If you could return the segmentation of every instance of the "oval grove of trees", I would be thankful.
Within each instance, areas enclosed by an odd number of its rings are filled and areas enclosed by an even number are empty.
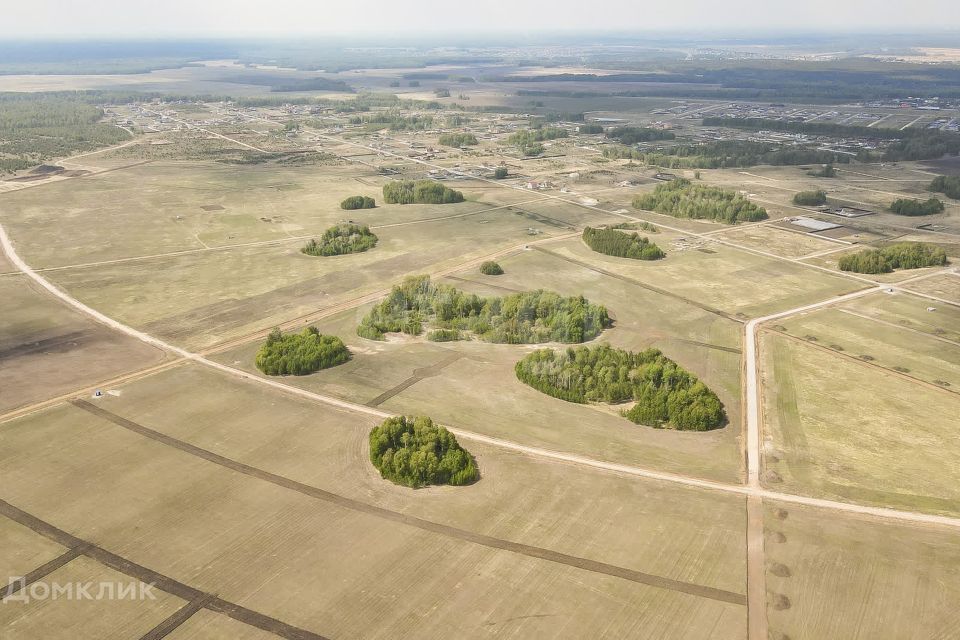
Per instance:
[[[380,472],[382,477],[404,486],[415,488],[443,484],[460,486],[470,484],[479,479],[479,471],[472,455],[460,446],[454,435],[442,426],[435,425],[429,417],[423,416],[412,418],[398,416],[389,418],[371,431],[369,436],[370,460]]]
[[[316,327],[311,326],[298,333],[283,334],[278,327],[270,333],[256,355],[255,364],[263,372],[269,375],[305,375],[344,363],[350,359],[350,352],[339,337],[320,334]]]
[[[889,273],[896,269],[912,269],[933,266],[941,266],[947,263],[946,253],[943,248],[928,243],[912,242],[900,242],[878,249],[869,249],[852,254],[843,256],[839,260],[838,265],[841,270],[869,274]]]
[[[924,201],[913,199],[900,198],[891,203],[890,207],[890,211],[898,215],[909,216],[923,216],[935,214],[944,212],[944,203],[936,198],[930,198]]]
[[[362,252],[374,247],[378,241],[378,237],[365,226],[344,223],[336,225],[326,230],[320,240],[312,239],[300,250],[304,253],[313,256],[331,256]]]
[[[802,206],[817,206],[825,204],[827,200],[826,193],[822,190],[817,190],[815,191],[802,191],[795,194],[793,198],[793,203]]]
[[[347,210],[365,209],[374,208],[376,206],[374,198],[359,195],[355,196],[351,196],[343,200],[340,205],[342,209]]]
[[[515,369],[518,379],[537,390],[557,398],[576,403],[598,402],[616,404],[634,401],[632,406],[622,414],[635,423],[659,428],[704,431],[722,426],[726,420],[724,409],[719,399],[703,382],[655,349],[649,349],[639,353],[613,348],[607,345],[570,347],[563,351],[540,349],[529,354],[516,364]]]
[[[357,330],[358,336],[383,341],[385,333],[400,332],[418,336],[426,329],[430,330],[429,336],[438,336],[436,329],[454,330],[442,335],[445,340],[465,338],[472,334],[488,342],[514,344],[528,344],[549,342],[580,343],[594,338],[611,324],[606,308],[591,303],[582,296],[565,297],[553,292],[543,290],[486,298],[460,291],[450,285],[434,285],[426,275],[407,278],[363,318]]]
[[[692,183],[683,177],[659,185],[650,193],[637,196],[632,202],[635,208],[653,211],[680,218],[707,219],[733,224],[745,221],[757,221],[767,219],[768,215],[765,209],[756,205],[738,193],[718,187]]]
[[[591,249],[597,252],[613,256],[643,260],[654,260],[663,258],[665,254],[659,246],[635,232],[629,234],[610,228],[601,228],[595,229],[588,226],[583,230],[582,239]]]
[[[464,200],[462,192],[451,189],[438,182],[430,180],[420,180],[418,181],[394,181],[384,185],[383,190],[384,200],[389,204],[437,204],[458,203]]]

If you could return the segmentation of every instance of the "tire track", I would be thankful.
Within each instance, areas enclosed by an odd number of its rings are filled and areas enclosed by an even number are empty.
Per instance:
[[[718,309],[664,289],[650,285],[639,280],[598,267],[589,263],[573,258],[539,246],[530,246],[535,250],[606,276],[611,277],[648,290],[658,294],[672,298],[701,309],[710,313],[738,323],[743,324],[745,320]]]
[[[165,445],[250,477],[258,479],[337,506],[447,537],[494,549],[506,551],[654,587],[741,606],[746,604],[746,596],[717,588],[676,580],[542,548],[498,538],[427,520],[360,501],[290,479],[229,458],[151,429],[83,400],[72,400],[74,406],[123,428]],[[200,594],[196,592],[186,599],[191,600]]]
[[[425,378],[437,376],[445,368],[465,356],[462,354],[454,352],[449,354],[439,361],[431,365],[414,370],[412,375],[397,385],[374,398],[366,403],[366,406],[373,407],[377,407]]]
[[[24,511],[0,498],[0,514],[63,546],[67,547],[116,571],[189,602],[203,600],[205,608],[217,613],[222,613],[236,620],[289,640],[328,640],[324,636],[305,630],[207,593],[153,570],[133,562],[94,544],[76,537],[37,517]]]

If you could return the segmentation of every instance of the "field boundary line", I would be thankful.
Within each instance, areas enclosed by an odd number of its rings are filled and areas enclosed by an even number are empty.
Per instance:
[[[428,520],[368,503],[294,480],[224,456],[152,429],[83,400],[76,400],[71,403],[76,407],[121,427],[162,444],[241,474],[341,507],[429,532],[491,548],[611,576],[646,585],[738,605],[746,604],[746,596],[725,590],[668,578],[564,553],[495,537]]]

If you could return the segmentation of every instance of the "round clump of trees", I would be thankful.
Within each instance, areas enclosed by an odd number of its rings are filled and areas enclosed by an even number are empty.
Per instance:
[[[477,481],[480,476],[476,463],[472,455],[460,446],[454,435],[425,416],[411,417],[398,416],[389,418],[371,431],[369,436],[370,460],[380,472],[382,477],[404,486],[415,488],[431,485],[467,485]]]
[[[297,333],[283,334],[279,328],[274,328],[256,354],[255,365],[264,373],[270,375],[306,375],[347,362],[351,355],[347,347],[339,337],[321,334],[316,327],[310,326]]]
[[[312,239],[301,249],[302,253],[313,256],[331,256],[363,252],[374,247],[378,241],[378,237],[370,231],[369,227],[353,224],[338,224],[326,230],[320,240]]]
[[[825,204],[827,200],[826,192],[822,190],[816,190],[814,191],[802,191],[795,194],[793,198],[793,203],[802,206],[819,206]]]
[[[366,209],[375,208],[376,204],[374,198],[366,196],[355,195],[357,196],[351,196],[343,200],[340,205],[342,209],[347,210]]]
[[[937,214],[943,212],[945,207],[943,202],[936,198],[929,198],[925,202],[917,199],[901,198],[892,202],[889,208],[892,213],[899,215],[915,217]]]
[[[480,272],[485,275],[495,276],[504,274],[504,272],[501,266],[495,261],[484,261],[480,266]]]

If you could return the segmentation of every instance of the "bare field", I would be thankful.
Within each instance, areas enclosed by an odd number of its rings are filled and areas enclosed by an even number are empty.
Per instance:
[[[682,235],[671,232],[664,232],[650,236],[667,254],[666,259],[648,262],[610,257],[592,251],[577,238],[552,243],[550,249],[565,258],[570,258],[590,264],[668,291],[678,296],[711,306],[741,318],[756,317],[858,289],[861,285],[843,278],[725,246],[692,238],[682,239]],[[551,256],[551,260],[559,267],[563,259]]]
[[[888,323],[960,343],[960,308],[943,304],[913,295],[896,293],[894,294],[873,295],[845,302],[839,306],[852,312],[867,316],[883,323]]]
[[[960,619],[955,604],[960,594],[960,548],[954,531],[878,521],[860,516],[824,511],[792,504],[768,502],[766,506],[766,553],[768,602],[767,613],[772,638],[824,638],[918,640],[954,637]]]
[[[186,366],[122,387],[120,396],[97,401],[96,407],[220,455],[347,498],[316,498],[221,466],[124,429],[102,417],[68,405],[6,424],[0,429],[4,468],[11,473],[5,496],[16,505],[127,558],[252,609],[330,636],[439,637],[453,633],[473,635],[487,628],[526,635],[641,637],[729,638],[744,635],[745,607],[697,595],[679,584],[704,585],[743,594],[743,499],[631,479],[545,462],[465,441],[477,457],[484,477],[472,487],[410,491],[381,480],[366,460],[366,435],[372,419],[297,400],[194,366]],[[668,577],[675,588],[657,587],[468,541],[448,527],[624,566],[647,575]],[[427,531],[406,517],[426,518],[443,526]],[[402,595],[405,607],[382,607]],[[29,479],[18,471],[25,464],[33,470]],[[59,443],[56,449],[38,446],[42,441]]]
[[[910,290],[944,299],[953,303],[960,304],[960,276],[956,273],[948,273],[907,284],[905,288]]]
[[[813,345],[831,350],[842,356],[859,360],[869,365],[900,373],[906,378],[912,378],[939,385],[944,389],[960,392],[960,343],[952,343],[937,336],[929,335],[894,325],[879,323],[864,315],[856,315],[842,309],[823,309],[777,322],[782,327],[792,336],[809,342]]]
[[[771,333],[762,334],[765,430],[765,466],[768,486],[818,496],[905,509],[958,514],[957,468],[951,461],[956,456],[955,417],[960,411],[960,395],[923,387],[898,375]]]
[[[0,297],[4,302],[3,321],[0,325],[0,411],[25,406],[98,381],[114,377],[128,371],[158,363],[166,357],[159,349],[109,329],[66,307],[23,276],[0,277]]]
[[[506,275],[493,278],[466,271],[448,280],[453,286],[487,296],[540,288],[553,289],[565,295],[587,294],[590,300],[607,305],[617,323],[597,340],[637,351],[654,345],[695,373],[717,392],[727,409],[730,425],[712,433],[686,433],[640,427],[617,415],[616,409],[572,404],[541,394],[517,381],[513,369],[517,360],[536,346],[498,345],[479,342],[431,343],[421,338],[382,342],[359,339],[354,332],[367,308],[342,313],[317,324],[321,331],[342,337],[355,355],[349,363],[308,376],[284,378],[286,383],[357,402],[379,401],[383,408],[406,412],[424,411],[449,424],[522,443],[606,459],[725,480],[739,479],[740,369],[741,330],[737,323],[684,302],[531,250],[500,260]],[[252,364],[258,344],[250,344],[216,356],[217,360],[257,373]]]
[[[766,224],[757,226],[733,227],[728,231],[713,235],[716,239],[732,242],[742,246],[789,258],[799,258],[812,253],[840,248],[841,244],[810,234],[785,230]]]
[[[84,599],[53,598],[22,603],[15,601],[5,602],[0,609],[0,623],[6,632],[17,638],[38,638],[71,640],[79,637],[96,638],[140,638],[186,603],[182,600],[158,589],[152,590],[156,599],[95,599],[101,582],[124,586],[141,583],[85,557],[78,557],[44,578],[46,584],[73,585],[91,582],[90,598]]]
[[[302,241],[195,253],[148,260],[50,272],[50,278],[79,299],[125,322],[180,345],[196,348],[209,346],[225,339],[270,326],[383,288],[407,274],[448,267],[524,243],[529,221],[504,209],[481,216],[470,216],[376,230],[380,240],[376,248],[361,254],[320,258],[303,255],[300,251]],[[544,234],[557,233],[552,228]]]

